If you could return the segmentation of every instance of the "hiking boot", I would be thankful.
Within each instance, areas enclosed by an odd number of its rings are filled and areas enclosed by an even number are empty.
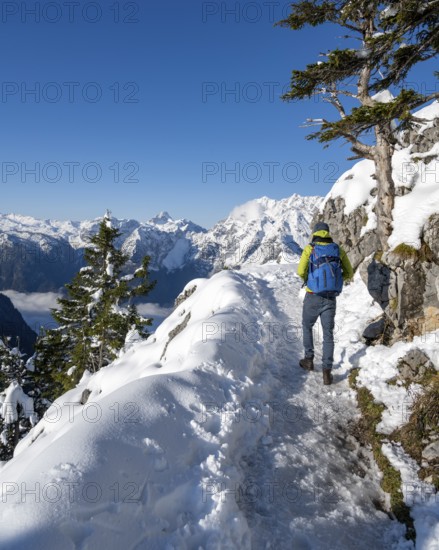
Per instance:
[[[323,381],[324,385],[331,385],[333,381],[333,376],[331,370],[332,369],[323,369]]]
[[[308,357],[304,357],[306,358],[300,360],[299,363],[300,367],[301,367],[305,370],[309,371],[313,371],[314,369],[313,358]]]

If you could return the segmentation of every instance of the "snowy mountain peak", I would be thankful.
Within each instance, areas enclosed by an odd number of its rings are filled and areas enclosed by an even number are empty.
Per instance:
[[[261,221],[266,218],[278,221],[279,222],[286,217],[290,216],[293,212],[297,213],[305,208],[307,211],[311,211],[323,199],[320,197],[305,197],[295,194],[291,196],[280,200],[272,199],[266,196],[256,199],[247,202],[234,208],[227,219],[240,222],[247,223],[257,220]]]
[[[262,203],[262,199],[255,199],[234,208],[230,214],[228,218],[238,221],[245,222],[243,223],[258,219],[262,217],[264,213],[264,209]]]
[[[264,197],[250,201],[233,209],[229,217],[215,225],[207,234],[194,236],[202,257],[213,258],[215,268],[230,267],[249,264],[282,263],[290,263],[293,257],[299,254],[309,239],[311,219],[323,200],[323,197],[303,197],[295,194],[287,198],[279,200]]]
[[[174,220],[167,211],[161,211],[160,213],[151,219],[151,223],[158,224],[164,224],[170,221],[174,221]]]

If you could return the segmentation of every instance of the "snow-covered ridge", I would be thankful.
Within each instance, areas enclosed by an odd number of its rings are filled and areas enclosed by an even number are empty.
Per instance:
[[[194,280],[197,291],[177,308],[148,341],[133,346],[114,364],[83,380],[76,389],[64,394],[48,411],[46,416],[18,446],[15,459],[4,467],[0,475],[2,531],[2,539],[9,549],[66,548],[74,542],[84,548],[160,548],[169,543],[187,549],[203,539],[208,546],[214,542],[248,548],[248,528],[233,519],[241,514],[237,502],[223,503],[208,490],[224,474],[231,483],[239,480],[238,472],[230,461],[243,439],[254,442],[267,431],[267,423],[234,425],[233,419],[218,425],[205,420],[207,402],[224,403],[232,394],[251,392],[254,382],[248,377],[263,374],[259,345],[255,343],[243,346],[222,341],[221,332],[214,330],[221,322],[243,324],[256,321],[259,312],[252,302],[251,288],[239,275],[221,272],[211,280]],[[53,495],[39,499],[38,504],[7,493],[5,481],[18,482],[20,487],[40,486],[72,491],[69,497],[50,502]],[[85,388],[92,392],[85,407],[77,405]],[[170,340],[170,334],[191,314],[182,332]],[[94,487],[102,491],[96,500],[88,499]],[[92,419],[92,409],[99,412],[99,418]],[[224,521],[230,528],[221,534]],[[20,516],[20,526],[11,519]]]
[[[249,267],[236,272],[222,271],[211,278],[193,280],[185,290],[197,289],[173,311],[148,341],[129,345],[117,361],[93,375],[85,376],[77,388],[61,396],[17,448],[15,457],[0,470],[0,511],[2,522],[2,542],[8,550],[83,548],[129,549],[257,548],[260,541],[270,541],[275,548],[289,548],[383,550],[414,550],[403,537],[404,528],[374,506],[383,496],[372,470],[359,477],[354,466],[368,469],[343,443],[342,424],[356,416],[355,401],[345,379],[351,367],[365,354],[360,332],[368,318],[378,310],[358,276],[342,295],[337,306],[336,385],[323,390],[319,365],[315,373],[304,374],[296,364],[303,350],[294,328],[300,326],[301,306],[298,294],[301,282],[295,273],[296,265]],[[423,528],[424,540],[434,541],[434,519],[438,506],[421,506],[415,519]],[[91,392],[85,405],[80,404],[85,389]],[[316,356],[317,366],[321,359],[320,348]]]

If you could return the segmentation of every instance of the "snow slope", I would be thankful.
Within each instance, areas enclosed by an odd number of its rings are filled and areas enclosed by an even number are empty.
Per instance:
[[[82,380],[78,387],[62,396],[17,448],[15,457],[0,470],[0,519],[3,549],[20,550],[164,549],[304,549],[359,550],[410,549],[414,546],[403,538],[404,529],[374,505],[386,499],[377,482],[379,476],[345,431],[348,423],[357,417],[354,394],[347,385],[346,374],[367,356],[360,335],[366,323],[380,312],[358,277],[338,299],[335,385],[323,387],[319,365],[314,373],[304,373],[296,364],[302,353],[300,329],[301,308],[300,281],[295,272],[296,264],[252,267],[218,273],[210,279],[197,279],[187,286],[197,290],[180,304],[147,342],[132,344],[115,363]],[[422,550],[432,550],[437,507],[420,504],[415,524],[420,526],[424,543]],[[91,392],[85,405],[79,403],[85,389]]]

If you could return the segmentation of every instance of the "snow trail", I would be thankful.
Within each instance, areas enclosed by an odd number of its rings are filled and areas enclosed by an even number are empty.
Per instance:
[[[240,460],[245,479],[240,496],[240,504],[251,529],[251,550],[279,549],[310,550],[384,549],[397,545],[404,530],[398,523],[390,521],[388,515],[376,508],[385,497],[377,482],[377,472],[371,469],[368,457],[364,456],[348,432],[349,423],[353,422],[357,414],[353,392],[349,388],[346,378],[347,368],[334,370],[334,386],[323,387],[321,367],[321,337],[315,332],[316,370],[308,374],[299,367],[298,361],[303,355],[301,336],[302,302],[298,298],[301,282],[295,274],[293,266],[254,268],[246,275],[262,310],[271,321],[271,330],[265,331],[263,342],[265,361],[265,401],[270,407],[270,428],[267,436],[262,438],[254,449]]]

